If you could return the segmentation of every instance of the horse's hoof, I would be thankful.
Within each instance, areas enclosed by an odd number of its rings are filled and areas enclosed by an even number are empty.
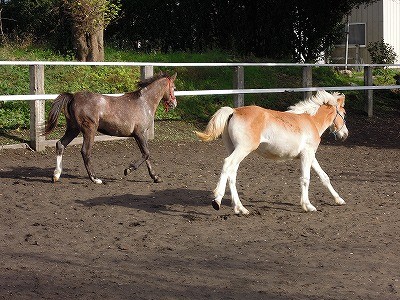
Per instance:
[[[52,177],[52,182],[55,183],[59,180],[59,178],[55,176]]]
[[[219,210],[220,209],[220,205],[217,201],[213,200],[212,202],[212,206],[215,210]]]
[[[314,212],[318,210],[311,204],[307,204],[309,205],[304,205],[303,208],[304,211],[307,212]]]
[[[101,179],[95,178],[93,178],[92,181],[96,184],[102,184],[103,183]]]
[[[250,212],[244,207],[242,206],[243,207],[234,208],[234,213],[237,215],[249,215]]]
[[[335,199],[335,201],[337,205],[343,205],[347,203],[342,199],[343,198],[338,197]]]
[[[60,177],[61,173],[62,172],[58,172],[56,170],[53,174],[52,181],[54,183],[58,181]]]
[[[126,176],[131,173],[131,169],[128,168],[124,170],[124,175]]]

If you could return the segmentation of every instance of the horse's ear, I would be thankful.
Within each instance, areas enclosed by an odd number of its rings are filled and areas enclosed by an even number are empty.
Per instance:
[[[342,107],[344,107],[345,103],[345,96],[344,94],[340,94],[339,98],[337,100],[338,104]]]
[[[176,79],[177,75],[177,73],[175,73],[175,74],[171,76],[171,80],[174,81]]]

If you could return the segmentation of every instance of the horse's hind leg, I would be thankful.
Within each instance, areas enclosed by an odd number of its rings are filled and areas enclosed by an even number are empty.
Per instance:
[[[215,198],[212,203],[214,209],[218,210],[220,206],[223,197],[225,193],[226,185],[227,181],[229,182],[230,192],[231,192],[232,204],[235,214],[248,214],[249,212],[242,204],[239,197],[236,187],[236,181],[237,171],[240,163],[251,151],[251,149],[241,148],[243,147],[237,147],[232,153],[231,155],[224,159],[224,163],[220,177],[220,179],[214,192]]]
[[[141,134],[142,135],[137,135],[135,136],[135,140],[137,143],[142,155],[142,158],[135,162],[132,162],[129,167],[124,170],[124,174],[125,176],[129,174],[134,170],[138,169],[140,165],[144,162],[146,162],[146,163],[148,170],[150,176],[156,184],[157,183],[162,182],[162,179],[157,175],[154,172],[149,158],[150,156],[147,139]]]
[[[73,128],[72,128],[67,125],[67,127],[66,131],[64,135],[56,144],[56,167],[53,174],[53,182],[54,182],[58,181],[61,175],[62,171],[62,159],[63,153],[68,144],[79,134],[79,129]]]
[[[85,167],[87,171],[88,175],[92,182],[93,182],[97,184],[102,184],[102,180],[97,178],[96,177],[93,171],[93,168],[91,163],[92,147],[94,142],[95,130],[91,129],[84,129],[83,132],[83,144],[81,150],[81,152]]]
[[[314,170],[318,175],[323,185],[326,186],[334,198],[336,204],[341,205],[345,204],[345,202],[339,195],[335,190],[332,185],[331,185],[329,176],[326,174],[320,166],[317,160],[315,158],[312,163],[312,167]]]
[[[149,158],[148,160],[147,158],[146,163],[148,170],[148,172],[150,176],[153,180],[155,183],[159,183],[162,182],[162,178],[161,180],[160,176],[156,175],[152,168],[152,166]]]

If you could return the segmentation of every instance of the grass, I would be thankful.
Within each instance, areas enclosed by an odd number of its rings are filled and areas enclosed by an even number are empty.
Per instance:
[[[63,92],[74,92],[82,90],[88,90],[101,93],[121,93],[135,90],[140,76],[140,67],[102,67],[80,66],[45,66],[45,92],[49,94],[57,94]],[[139,62],[143,61],[160,62],[266,62],[253,57],[240,57],[227,53],[216,51],[212,51],[205,53],[146,53],[123,51],[112,48],[107,48],[105,53],[106,61],[132,61]],[[177,72],[176,90],[232,89],[233,68],[227,67],[178,67],[172,68],[162,67],[155,68],[155,72],[162,71],[170,73]],[[233,105],[233,96],[211,95],[209,96],[196,96],[178,97],[179,104],[176,110],[166,114],[161,107],[157,110],[156,119],[161,120],[175,120],[195,122],[206,122],[219,107],[226,105]],[[259,88],[302,87],[302,69],[294,67],[245,67],[245,88]],[[24,133],[29,127],[29,104],[25,101],[10,101],[4,103],[0,102],[0,136],[11,130]],[[29,94],[29,68],[25,66],[0,66],[1,77],[0,84],[0,95]],[[43,48],[27,46],[11,47],[2,46],[0,50],[0,60],[28,60],[51,61],[67,61],[72,60],[72,56],[64,56]],[[342,74],[331,68],[319,67],[313,69],[313,86],[338,86],[363,85],[363,73],[355,73],[351,76]],[[283,110],[292,104],[300,100],[302,96],[298,93],[281,93],[279,94],[249,94],[244,97],[246,105],[254,104],[274,109]],[[375,91],[374,95],[376,105],[374,110],[390,113],[399,111],[399,95],[388,91]],[[361,112],[364,108],[363,92],[346,92],[346,107]],[[375,75],[375,82],[381,85],[386,84],[394,84],[393,76],[396,72],[392,70],[376,70]],[[46,101],[46,111],[51,106],[51,101]]]

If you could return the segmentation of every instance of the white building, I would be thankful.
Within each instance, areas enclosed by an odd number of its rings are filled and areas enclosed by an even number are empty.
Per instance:
[[[370,56],[366,48],[370,42],[374,42],[382,40],[393,47],[397,55],[397,59],[395,63],[400,64],[400,0],[380,0],[368,6],[363,6],[353,10],[349,16],[349,33],[348,63],[371,63]],[[346,48],[345,42],[341,45],[337,45],[333,54],[333,59],[337,62],[343,63],[346,56]]]

